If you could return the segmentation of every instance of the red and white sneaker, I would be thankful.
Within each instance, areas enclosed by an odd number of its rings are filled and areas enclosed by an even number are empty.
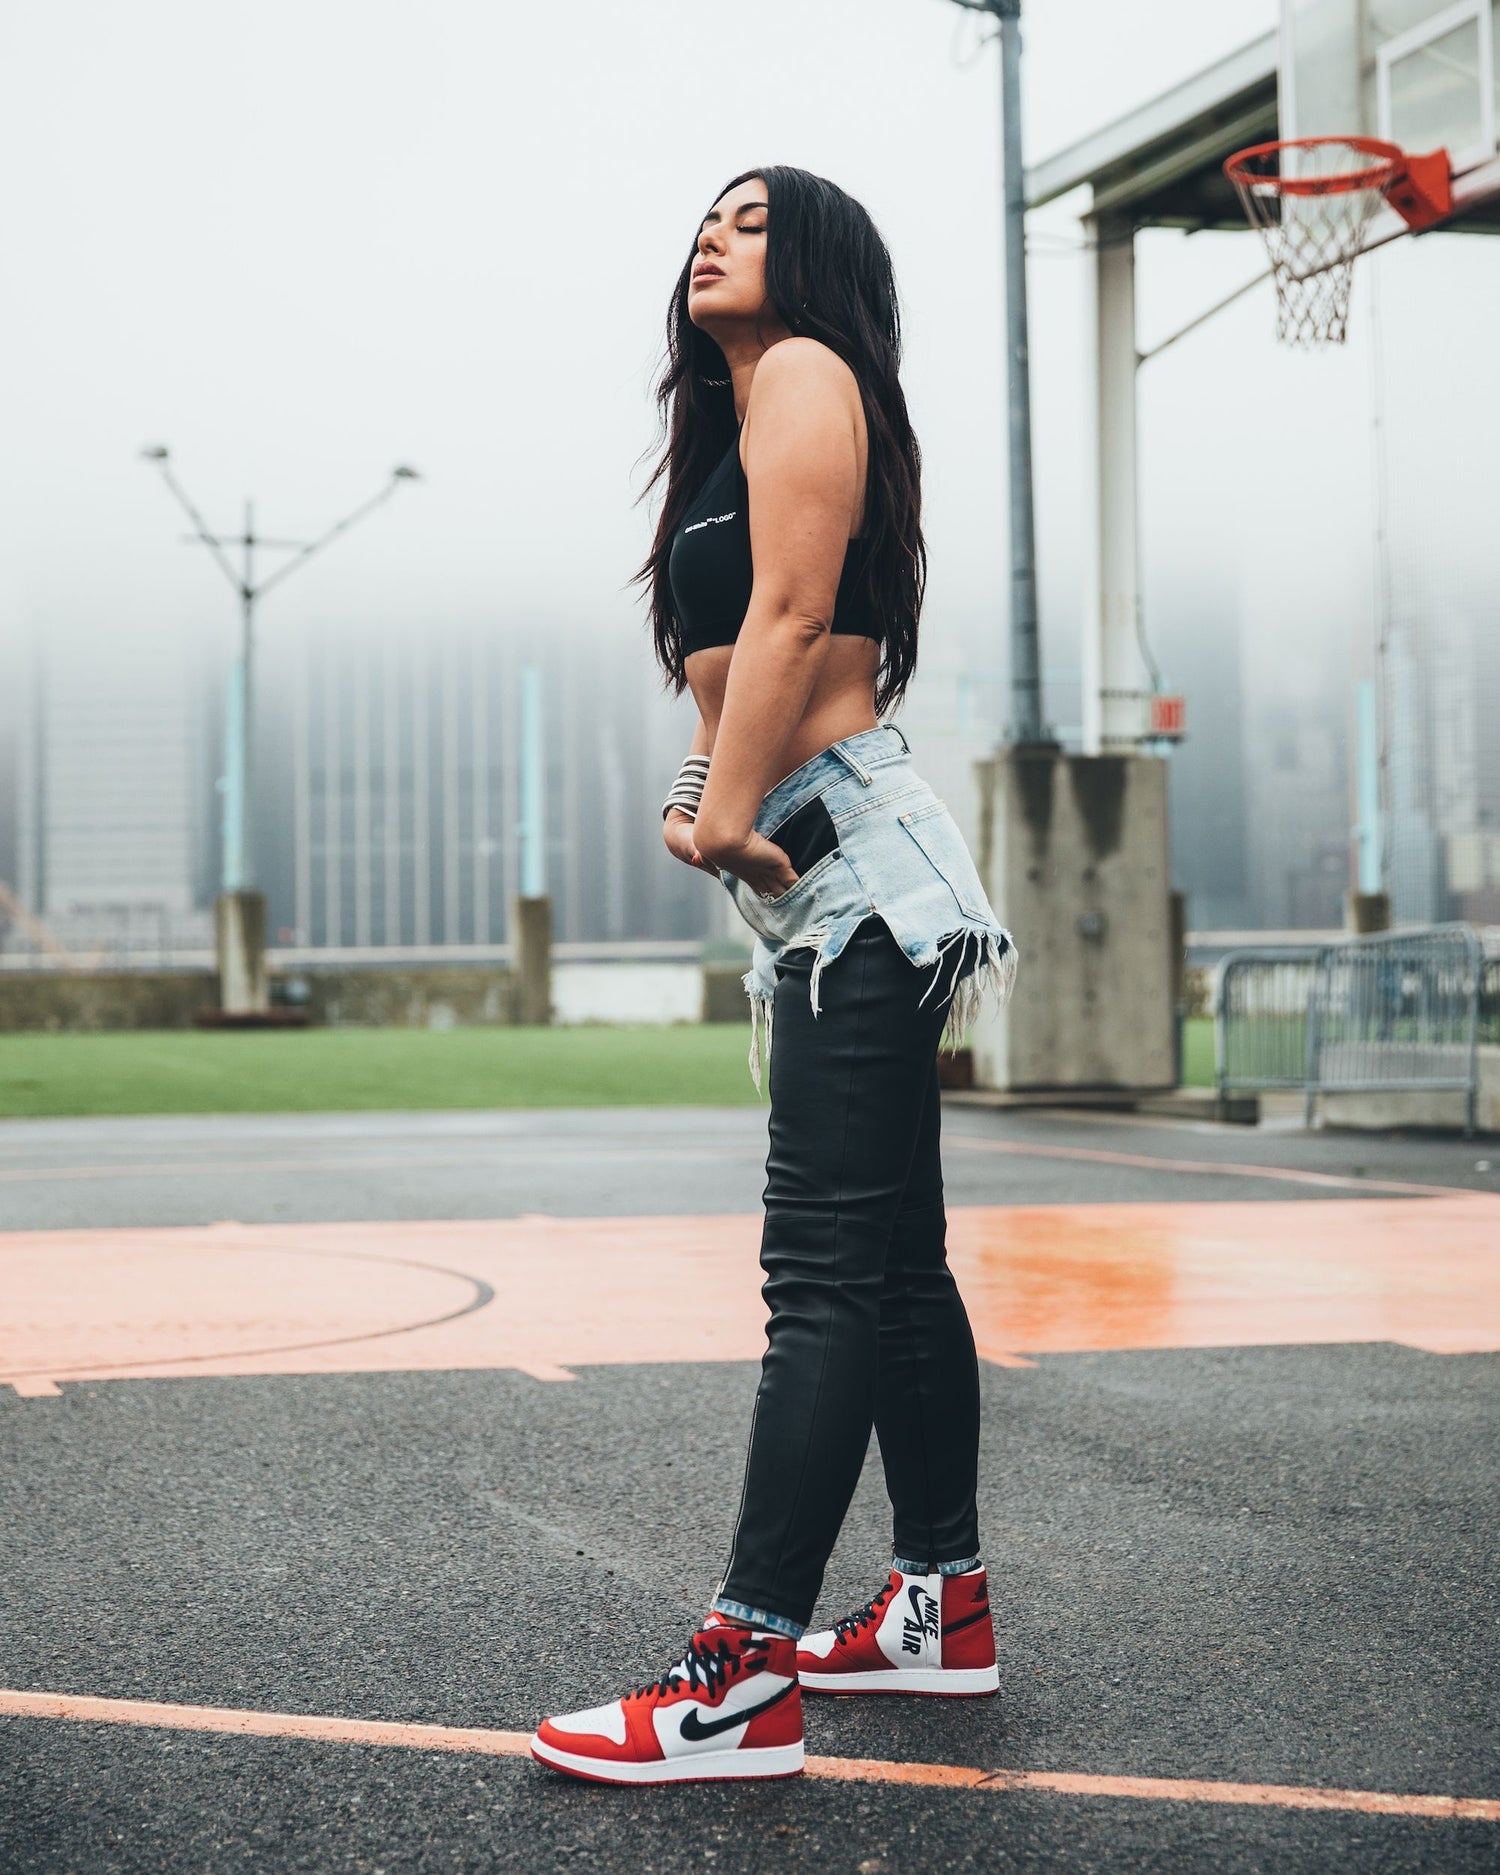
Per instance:
[[[730,1624],[712,1615],[693,1637],[682,1660],[655,1681],[609,1704],[545,1720],[531,1740],[531,1752],[538,1761],[579,1778],[633,1784],[789,1776],[803,1771],[803,1732],[795,1643],[787,1637]]]
[[[961,1575],[907,1575],[893,1568],[887,1585],[863,1608],[837,1622],[831,1630],[806,1634],[798,1645],[798,1671],[803,1689],[837,1694],[884,1693],[973,1696],[997,1692],[999,1680],[985,1569],[980,1567]]]

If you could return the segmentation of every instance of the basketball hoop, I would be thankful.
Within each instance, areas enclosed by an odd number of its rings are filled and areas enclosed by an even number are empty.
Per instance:
[[[1365,137],[1318,137],[1256,145],[1227,160],[1223,171],[1236,188],[1250,223],[1262,233],[1271,263],[1278,299],[1277,338],[1290,346],[1313,348],[1345,341],[1354,263],[1363,250],[1370,222],[1383,200],[1389,199],[1413,228],[1428,227],[1449,211],[1447,153],[1408,158],[1398,145]]]

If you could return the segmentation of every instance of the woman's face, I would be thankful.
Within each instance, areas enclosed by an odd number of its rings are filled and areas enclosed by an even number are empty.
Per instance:
[[[694,324],[711,333],[716,326],[759,319],[766,302],[765,264],[767,209],[765,185],[759,178],[753,178],[726,193],[707,214],[700,229],[689,283],[688,314]]]

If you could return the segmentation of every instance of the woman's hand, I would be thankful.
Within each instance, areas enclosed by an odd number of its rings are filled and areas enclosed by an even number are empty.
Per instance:
[[[695,821],[675,807],[666,815],[663,826],[663,838],[669,852],[678,860],[701,871],[716,875],[716,868],[701,855],[697,848],[695,836]]]
[[[785,852],[764,836],[752,830],[737,838],[706,836],[700,831],[695,834],[702,856],[712,867],[730,872],[742,880],[764,898],[777,898],[795,884],[799,876]]]

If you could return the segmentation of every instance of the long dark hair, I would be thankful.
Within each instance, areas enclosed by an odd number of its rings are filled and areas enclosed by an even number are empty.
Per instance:
[[[769,207],[765,275],[768,301],[791,333],[820,340],[845,361],[858,382],[868,435],[866,492],[862,523],[864,596],[883,633],[874,707],[882,715],[901,699],[916,667],[918,623],[926,575],[926,550],[920,522],[920,453],[899,381],[900,321],[891,256],[866,209],[835,184],[796,167],[769,166],[745,171],[725,185],[718,197],[754,178],[764,181]],[[666,490],[652,548],[635,579],[648,586],[656,656],[675,695],[686,687],[681,631],[672,603],[667,568],[674,536],[697,492],[737,435],[733,397],[720,347],[687,316],[689,281],[698,250],[695,241],[676,284],[668,312],[665,361],[656,389],[665,443],[644,494],[665,476]]]

